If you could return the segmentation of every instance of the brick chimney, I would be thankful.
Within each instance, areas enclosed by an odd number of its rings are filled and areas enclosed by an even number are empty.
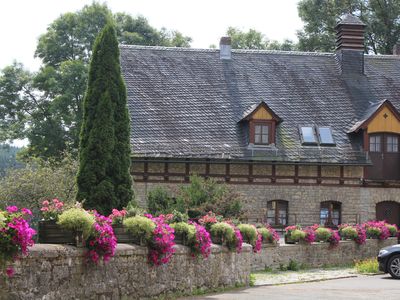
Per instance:
[[[358,74],[360,75],[364,73],[364,40],[365,24],[358,18],[350,14],[347,14],[342,17],[340,22],[336,26],[336,51],[340,64],[342,75],[353,74],[351,75]]]
[[[231,58],[231,38],[229,37],[221,37],[220,42],[220,59],[223,60],[230,60]]]

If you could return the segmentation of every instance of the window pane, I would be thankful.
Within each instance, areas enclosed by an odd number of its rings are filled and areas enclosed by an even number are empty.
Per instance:
[[[269,140],[268,142],[268,134],[263,134],[262,137],[262,143],[264,144],[268,144]]]
[[[260,125],[255,125],[255,133],[257,134],[261,134],[261,130],[262,126]]]
[[[316,143],[316,140],[314,132],[313,127],[301,127],[301,131],[303,139],[303,142],[308,143]]]
[[[320,224],[323,225],[328,221],[329,215],[329,209],[327,208],[321,208],[320,215]]]
[[[387,152],[398,152],[398,137],[396,136],[387,136],[387,148],[386,146]]]
[[[255,142],[256,144],[260,144],[261,142],[261,135],[257,134],[255,136]]]
[[[321,144],[334,144],[334,142],[331,130],[329,127],[318,127],[319,133]]]
[[[381,150],[381,137],[379,136],[371,136],[369,137],[370,145],[370,151],[373,152],[380,152]]]

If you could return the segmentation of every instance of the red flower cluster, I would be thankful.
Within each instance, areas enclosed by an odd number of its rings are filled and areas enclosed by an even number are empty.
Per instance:
[[[59,214],[61,214],[64,208],[64,203],[56,198],[50,202],[47,200],[43,201],[41,210],[43,217],[44,220],[56,220]]]
[[[153,221],[157,225],[153,232],[153,238],[149,245],[149,262],[156,266],[168,263],[172,256],[175,251],[173,247],[175,245],[174,240],[174,231],[165,221],[165,216],[154,217],[149,214],[144,215]]]
[[[113,231],[111,219],[94,212],[96,218],[96,222],[93,226],[93,232],[87,240],[86,243],[88,250],[87,255],[87,259],[97,264],[102,256],[104,262],[107,262],[114,256],[117,243],[117,241]]]

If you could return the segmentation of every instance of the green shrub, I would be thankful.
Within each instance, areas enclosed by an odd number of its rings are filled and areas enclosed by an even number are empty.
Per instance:
[[[374,258],[365,260],[357,262],[356,262],[355,266],[356,270],[360,273],[379,273],[379,268],[378,261]]]
[[[204,179],[198,176],[194,175],[190,177],[190,185],[181,186],[177,195],[178,202],[183,204],[188,213],[189,217],[194,218],[200,217],[205,215],[210,211],[214,212],[214,213],[231,219],[243,217],[244,213],[242,207],[242,203],[240,195],[223,184],[218,184],[214,179]]]
[[[250,244],[254,246],[256,244],[257,238],[257,231],[255,227],[251,225],[247,224],[241,224],[236,227],[240,230],[243,238],[243,241]]]
[[[173,223],[169,225],[174,229],[176,235],[184,235],[187,239],[188,241],[192,241],[194,238],[195,240],[196,230],[195,226],[184,222],[180,222],[176,223]]]
[[[259,233],[262,237],[264,241],[267,241],[272,242],[273,240],[272,234],[267,228],[263,227],[257,229]]]
[[[131,217],[127,218],[123,221],[123,225],[125,226],[127,231],[132,234],[135,238],[139,239],[144,238],[147,242],[151,240],[153,236],[153,232],[156,227],[155,223],[153,221],[148,218],[141,216],[134,216],[136,217]]]
[[[228,224],[224,222],[218,222],[220,223],[216,223],[211,226],[210,233],[212,237],[220,238],[224,241],[228,243],[233,243],[235,240],[235,233],[233,227]]]
[[[301,266],[297,261],[290,259],[287,267],[287,270],[293,271],[297,271],[300,270]]]
[[[162,187],[157,187],[150,191],[147,196],[147,201],[149,213],[154,214],[152,215],[167,214],[171,213],[174,211],[184,212],[185,210],[184,206],[181,199],[178,199],[172,196],[172,194],[166,189]]]
[[[381,233],[381,232],[380,228],[376,227],[368,227],[367,226],[366,231],[367,238],[379,238],[379,237]]]
[[[297,241],[304,240],[306,236],[306,233],[304,231],[299,229],[296,229],[291,231],[291,235],[290,236],[292,240]]]
[[[316,240],[320,241],[324,241],[327,242],[331,236],[331,232],[326,228],[320,227],[315,230],[316,238]]]
[[[177,223],[182,222],[187,223],[187,222],[189,218],[187,214],[175,210],[172,212],[173,218],[167,222],[172,223]]]
[[[358,237],[358,234],[357,229],[351,226],[347,226],[349,227],[345,227],[340,230],[340,234],[342,238],[349,239],[354,239]]]
[[[390,234],[392,237],[396,237],[398,233],[398,231],[395,225],[387,224],[384,225],[388,228],[388,229],[390,233]]]
[[[82,231],[85,238],[89,236],[93,226],[95,222],[95,217],[91,214],[84,210],[80,208],[70,208],[59,215],[57,224],[58,224],[63,228],[74,231]]]

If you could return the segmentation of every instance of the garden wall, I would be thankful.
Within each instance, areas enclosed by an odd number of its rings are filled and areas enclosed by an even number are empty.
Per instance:
[[[166,265],[155,267],[149,266],[147,262],[147,249],[139,246],[123,244],[118,244],[115,257],[107,264],[102,264],[97,266],[83,264],[84,249],[61,245],[38,244],[31,248],[29,256],[15,263],[15,276],[9,279],[1,279],[0,292],[0,299],[133,299],[153,297],[162,294],[189,292],[197,288],[208,289],[249,284],[249,279],[252,254],[250,245],[244,244],[242,254],[231,253],[224,247],[212,245],[212,252],[208,260],[197,260],[192,258],[187,247],[181,246],[176,246],[176,252],[170,262]]]
[[[320,267],[326,265],[341,265],[351,263],[357,260],[376,257],[380,249],[386,246],[397,244],[397,238],[389,238],[389,239],[382,241],[371,239],[367,239],[365,245],[359,245],[352,241],[341,241],[337,247],[331,249],[328,243],[298,244],[292,245],[270,246],[263,248],[261,252],[253,255],[252,264],[252,271],[258,271],[263,270],[267,267],[275,269],[279,268],[280,265],[287,265],[291,259],[299,263],[304,264],[310,267]]]

